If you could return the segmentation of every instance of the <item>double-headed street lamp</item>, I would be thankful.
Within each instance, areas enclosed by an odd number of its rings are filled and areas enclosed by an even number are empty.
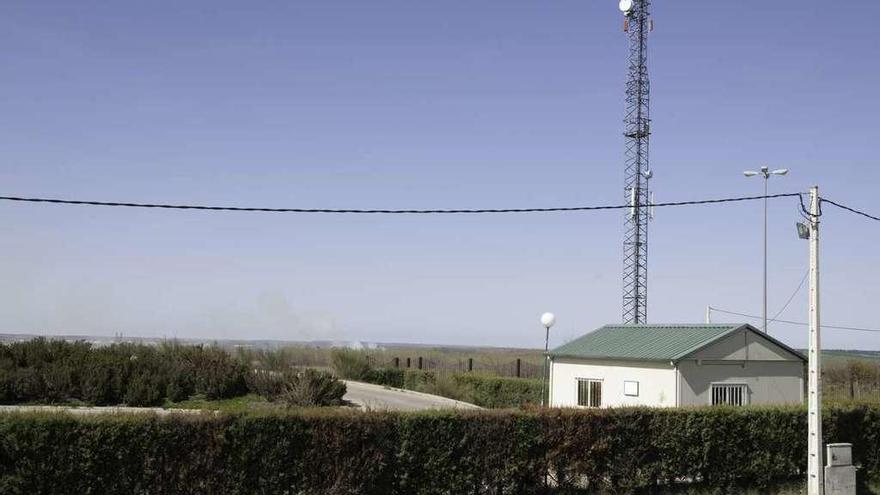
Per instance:
[[[787,174],[789,170],[784,168],[770,171],[767,166],[762,166],[760,171],[745,171],[744,174],[747,177],[761,176],[764,180],[764,239],[763,268],[763,309],[762,313],[763,323],[763,330],[766,334],[768,330],[767,313],[767,234],[768,186],[769,180],[772,175],[783,176]]]

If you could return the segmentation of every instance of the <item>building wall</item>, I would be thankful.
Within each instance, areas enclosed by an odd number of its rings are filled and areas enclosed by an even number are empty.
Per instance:
[[[710,360],[743,360],[766,361],[787,361],[800,360],[791,353],[766,338],[759,332],[742,329],[693,354],[688,358]]]
[[[679,363],[680,377],[680,404],[684,406],[691,405],[708,405],[711,401],[711,383],[747,384],[749,393],[749,405],[770,404],[799,404],[803,402],[804,380],[804,365],[802,361],[737,361],[687,360]]]
[[[577,387],[578,379],[602,379],[602,407],[629,406],[650,406],[667,407],[676,405],[676,369],[669,363],[617,361],[580,360],[556,358],[551,362],[550,389],[549,403],[553,407],[577,407]],[[624,394],[624,381],[638,381],[638,396],[628,396]]]

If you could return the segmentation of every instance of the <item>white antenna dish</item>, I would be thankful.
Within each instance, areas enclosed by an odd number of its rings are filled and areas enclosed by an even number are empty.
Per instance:
[[[625,14],[629,14],[631,11],[633,7],[633,0],[620,0],[619,5],[619,10]]]

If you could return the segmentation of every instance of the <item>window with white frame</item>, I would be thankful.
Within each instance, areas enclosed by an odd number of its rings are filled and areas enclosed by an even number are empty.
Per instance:
[[[711,405],[721,405],[742,406],[748,404],[748,387],[744,384],[711,384]]]
[[[636,397],[639,396],[639,381],[624,381],[624,395]]]
[[[593,379],[577,379],[577,402],[579,406],[596,408],[601,407],[602,399],[602,381]]]

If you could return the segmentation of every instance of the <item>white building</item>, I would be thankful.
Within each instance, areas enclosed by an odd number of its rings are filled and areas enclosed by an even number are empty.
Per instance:
[[[699,405],[800,404],[804,399],[805,356],[748,324],[708,324],[704,325],[608,325],[550,351],[550,371],[549,404],[554,407],[591,407],[646,406],[665,407]]]

